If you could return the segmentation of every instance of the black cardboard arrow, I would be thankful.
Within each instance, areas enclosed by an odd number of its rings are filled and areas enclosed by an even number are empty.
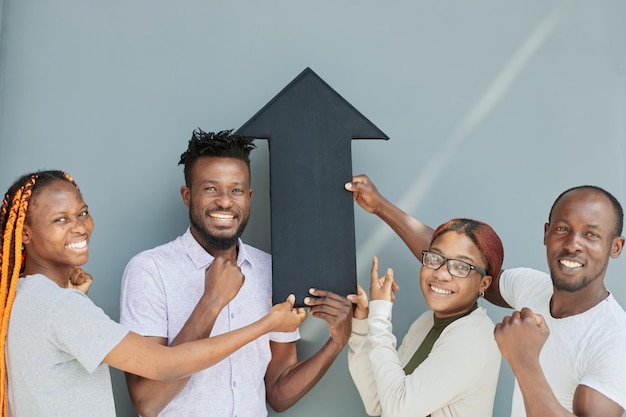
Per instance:
[[[273,303],[283,302],[290,293],[296,294],[296,305],[301,307],[310,287],[329,290],[343,296],[356,292],[356,257],[353,195],[344,189],[344,184],[352,179],[351,139],[389,139],[386,135],[359,112],[310,69],[307,68],[290,83],[235,133],[269,141],[270,173],[271,241],[273,280]]]

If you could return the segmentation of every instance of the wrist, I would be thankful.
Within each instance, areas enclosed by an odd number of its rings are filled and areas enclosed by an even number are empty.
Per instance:
[[[365,309],[365,310],[357,308],[356,308],[353,313],[353,318],[360,320],[366,320],[369,314],[369,309]]]

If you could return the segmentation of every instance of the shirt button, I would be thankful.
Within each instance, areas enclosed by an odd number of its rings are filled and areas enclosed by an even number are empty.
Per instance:
[[[237,382],[235,381],[233,381],[233,386],[236,387],[237,387]]]

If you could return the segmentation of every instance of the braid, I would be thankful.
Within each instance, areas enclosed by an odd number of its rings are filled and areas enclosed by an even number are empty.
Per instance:
[[[3,417],[8,416],[7,379],[7,373],[5,351],[6,339],[11,311],[16,292],[18,280],[25,261],[25,254],[22,249],[22,235],[29,204],[36,184],[40,187],[55,180],[63,180],[71,183],[78,188],[71,176],[60,171],[43,171],[22,176],[7,192],[1,206],[0,221],[0,231],[2,235],[2,242],[0,248],[0,353],[0,402]]]

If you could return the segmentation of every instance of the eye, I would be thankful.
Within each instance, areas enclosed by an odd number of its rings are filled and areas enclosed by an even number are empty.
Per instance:
[[[555,229],[556,232],[566,232],[568,231],[567,227],[563,226],[556,226]]]
[[[460,272],[468,272],[471,270],[470,265],[464,262],[459,261],[454,263],[453,266],[454,269]]]
[[[218,191],[218,189],[214,186],[208,186],[205,188],[205,192],[206,191],[213,193],[217,193]]]
[[[79,213],[79,218],[85,217],[89,215],[89,212],[86,210]]]
[[[235,188],[232,190],[232,194],[239,196],[240,195],[244,194],[244,190],[240,188]]]
[[[63,223],[67,221],[67,218],[65,217],[60,217],[56,219],[53,221],[56,223]]]
[[[590,238],[595,239],[599,239],[600,237],[600,235],[594,232],[587,232],[585,235]]]
[[[426,255],[424,260],[426,264],[427,263],[431,265],[439,265],[443,262],[443,258],[435,253],[428,252],[424,254]]]

